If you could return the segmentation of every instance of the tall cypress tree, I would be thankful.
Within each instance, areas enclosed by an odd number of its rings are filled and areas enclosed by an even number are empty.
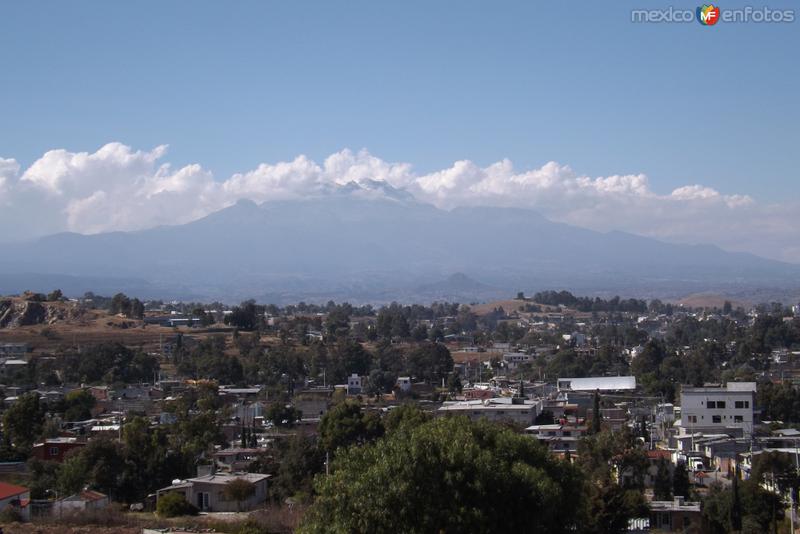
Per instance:
[[[685,462],[678,462],[673,473],[673,495],[678,496],[682,496],[688,500],[690,497],[690,483]]]
[[[731,530],[735,532],[741,531],[742,527],[741,504],[741,500],[739,492],[739,482],[740,472],[738,463],[737,463],[734,476],[732,483],[732,500],[730,514]]]
[[[600,399],[599,390],[596,390],[594,394],[593,405],[593,412],[592,425],[591,430],[593,434],[598,434],[601,430],[601,425],[602,417],[600,411]]]
[[[672,499],[672,480],[670,476],[669,468],[666,461],[662,458],[659,462],[657,471],[654,482],[654,496],[656,500],[662,500],[666,501]]]

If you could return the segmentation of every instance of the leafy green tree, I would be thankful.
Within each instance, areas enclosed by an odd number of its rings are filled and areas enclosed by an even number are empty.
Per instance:
[[[791,491],[796,493],[800,487],[800,474],[797,472],[794,455],[780,451],[765,451],[757,455],[754,455],[752,471],[750,478],[757,480],[766,482],[767,480],[774,481],[780,490],[784,493]]]
[[[549,377],[584,377],[588,375],[589,369],[589,361],[579,356],[573,349],[566,349],[558,352],[547,364],[546,372]]]
[[[600,480],[590,485],[589,500],[589,511],[588,518],[579,530],[588,534],[604,534],[623,533],[627,531],[630,518],[647,516],[649,512],[647,505],[641,492],[634,490],[627,490],[609,480]]]
[[[445,332],[439,327],[434,325],[429,331],[428,339],[432,342],[436,343],[444,341]]]
[[[345,306],[335,306],[328,314],[325,320],[325,330],[328,337],[333,340],[340,339],[344,339],[348,336],[350,328],[350,323],[349,308]]]
[[[183,459],[177,455],[170,442],[170,431],[164,427],[151,425],[146,417],[132,417],[122,428],[122,448],[120,452],[125,463],[120,476],[118,493],[126,502],[142,498],[156,489],[168,485],[174,478],[184,478],[190,473],[183,469]]]
[[[331,354],[334,365],[330,376],[338,382],[342,382],[351,374],[365,375],[368,374],[372,361],[372,356],[361,344],[354,341],[343,341],[338,343]]]
[[[463,387],[459,376],[456,372],[452,372],[449,376],[447,386],[448,384],[448,390],[452,393],[460,393]]]
[[[414,341],[418,342],[422,342],[428,339],[429,335],[428,328],[423,324],[418,324],[411,332],[411,337]]]
[[[253,301],[242,302],[241,305],[232,309],[230,314],[225,316],[224,322],[238,329],[249,331],[256,329],[260,323],[259,312],[257,307]]]
[[[300,533],[354,533],[505,532],[574,532],[586,517],[582,497],[584,483],[578,468],[553,458],[539,443],[504,428],[484,422],[472,423],[465,418],[437,418],[407,432],[392,433],[374,443],[341,451],[334,462],[331,475],[318,477],[316,483],[318,496],[299,529]]]
[[[28,485],[32,499],[43,499],[47,498],[49,490],[56,487],[59,474],[62,464],[52,461],[43,461],[34,457],[28,460],[27,466],[30,477],[30,481]]]
[[[311,496],[313,477],[324,470],[325,454],[318,448],[314,439],[300,434],[295,434],[285,440],[279,441],[276,448],[278,466],[270,485],[270,492],[279,502],[288,497],[300,497],[302,501]]]
[[[102,343],[97,345],[89,346],[79,352],[68,352],[60,359],[61,369],[65,382],[105,383],[150,381],[159,367],[157,358],[139,350],[133,350],[120,343]]]
[[[391,433],[399,431],[411,431],[429,422],[432,418],[430,414],[421,410],[417,404],[411,403],[404,403],[390,411],[384,419],[383,423],[387,433]]]
[[[391,327],[391,337],[399,339],[405,339],[409,337],[411,333],[409,324],[406,318],[402,314],[398,314],[393,317]]]
[[[591,533],[609,533],[626,531],[629,518],[646,516],[648,512],[643,497],[644,477],[648,464],[644,451],[635,446],[631,434],[625,431],[617,432],[604,430],[581,440],[578,445],[578,464],[592,481],[589,485],[588,498],[590,512],[584,531]],[[621,478],[622,484],[615,481]]]
[[[130,306],[129,317],[137,319],[143,319],[145,310],[144,304],[137,298],[135,298],[131,301]]]
[[[92,488],[109,495],[114,499],[123,500],[121,495],[122,481],[120,474],[124,472],[125,464],[125,455],[121,444],[107,439],[94,439],[81,449],[78,455],[84,462],[88,479]]]
[[[130,315],[131,309],[131,302],[129,298],[123,293],[116,293],[112,298],[110,304],[110,314],[123,314],[127,316]]]
[[[63,298],[63,294],[61,290],[60,289],[56,289],[52,291],[47,295],[47,301],[58,301],[62,299]]]
[[[65,407],[64,416],[66,421],[84,421],[91,418],[91,410],[96,404],[96,398],[87,390],[81,389],[77,389],[66,394],[64,403]]]
[[[292,427],[302,416],[302,412],[294,407],[290,404],[279,402],[275,402],[268,407],[265,414],[267,420],[273,422],[274,426]]]
[[[758,480],[750,479],[741,482],[736,476],[733,481],[730,488],[724,489],[718,484],[712,485],[703,501],[703,515],[707,530],[712,534],[720,534],[737,531],[746,532],[765,532],[774,531],[778,523],[783,517],[785,504],[781,497],[761,487]]]
[[[363,414],[360,403],[350,401],[346,401],[335,406],[322,417],[319,427],[319,438],[322,449],[326,451],[333,452],[342,447],[346,447],[352,444],[358,444],[365,443],[383,435],[385,429],[378,415],[374,413]]]
[[[82,489],[89,481],[88,467],[84,455],[79,453],[70,455],[62,464],[58,472],[56,486],[61,496],[68,496],[76,493]]]
[[[439,343],[426,343],[413,350],[408,356],[408,372],[419,379],[436,383],[440,382],[442,378],[452,371],[453,367],[453,359],[447,347]]]
[[[159,496],[156,509],[158,515],[166,518],[190,515],[197,515],[198,509],[184,498],[184,496],[176,492],[170,492],[165,495]]]
[[[224,494],[228,499],[237,501],[237,511],[241,511],[241,503],[247,500],[256,493],[256,486],[251,482],[243,478],[235,478],[227,483],[223,491]]]
[[[44,417],[44,410],[40,403],[40,397],[36,392],[20,395],[14,403],[2,414],[4,437],[17,453],[27,456],[34,442],[41,434]]]
[[[391,392],[396,382],[396,375],[390,371],[385,371],[378,369],[372,369],[368,377],[366,392],[371,395],[378,395]]]

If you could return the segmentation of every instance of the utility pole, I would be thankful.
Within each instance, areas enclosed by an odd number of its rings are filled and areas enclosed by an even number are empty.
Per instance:
[[[791,533],[795,534],[795,501],[794,497],[795,487],[790,487],[790,513]],[[800,477],[800,458],[798,458],[798,453],[797,438],[794,439],[795,458],[796,480],[799,475]]]

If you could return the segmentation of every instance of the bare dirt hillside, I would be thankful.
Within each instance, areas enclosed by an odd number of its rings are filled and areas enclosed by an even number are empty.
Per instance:
[[[33,352],[50,352],[62,348],[110,342],[117,342],[134,347],[141,347],[147,350],[157,350],[161,343],[180,333],[202,338],[225,329],[224,325],[216,325],[210,329],[184,327],[176,328],[147,324],[143,321],[110,314],[103,310],[86,308],[75,302],[38,302],[28,301],[21,297],[0,297],[0,318],[5,317],[4,321],[0,319],[0,343],[12,342],[19,343],[27,343]]]
[[[735,300],[721,295],[705,293],[698,293],[689,295],[677,301],[677,304],[691,308],[723,308],[725,302],[729,300],[734,308],[741,307],[748,309],[752,303],[739,300]]]

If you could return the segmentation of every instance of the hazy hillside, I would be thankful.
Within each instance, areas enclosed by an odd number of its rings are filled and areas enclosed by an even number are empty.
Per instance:
[[[116,285],[134,295],[236,299],[253,296],[275,301],[299,299],[348,298],[355,301],[428,300],[444,296],[466,300],[493,298],[518,290],[570,288],[587,292],[615,292],[623,288],[626,294],[676,296],[693,292],[748,287],[800,287],[800,267],[740,253],[729,253],[712,246],[675,245],[619,232],[601,233],[549,221],[534,211],[498,208],[459,208],[448,212],[418,202],[398,191],[381,191],[381,196],[364,197],[360,186],[353,185],[320,198],[257,204],[245,201],[188,224],[127,233],[119,232],[95,235],[59,234],[24,243],[5,245],[6,253],[0,259],[0,293],[63,285],[68,294],[89,289],[108,292]]]

